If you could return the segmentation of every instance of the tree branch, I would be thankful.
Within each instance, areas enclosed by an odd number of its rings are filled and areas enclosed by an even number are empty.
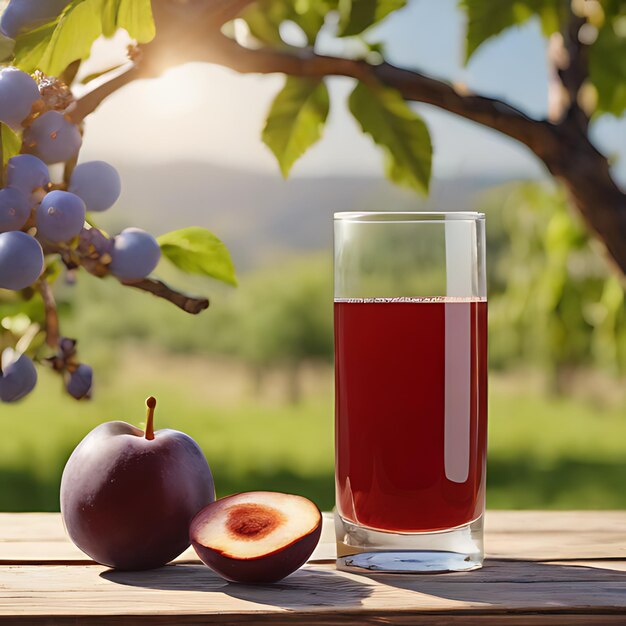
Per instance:
[[[194,61],[202,61],[227,67],[241,73],[282,74],[306,77],[346,76],[370,84],[382,84],[396,89],[407,100],[431,105],[495,130],[524,144],[543,161],[550,172],[564,183],[591,230],[600,236],[617,265],[626,272],[626,196],[613,180],[607,158],[596,150],[587,133],[588,118],[578,103],[578,94],[587,76],[587,47],[580,41],[579,32],[584,20],[572,14],[562,37],[566,61],[556,69],[566,103],[557,123],[530,118],[518,109],[499,99],[472,94],[465,89],[386,62],[376,65],[364,61],[316,54],[312,49],[282,50],[268,48],[250,49],[225,36],[219,28],[223,20],[235,17],[251,0],[233,1],[227,12],[225,0],[204,1],[204,11],[186,12],[180,17],[181,9],[189,4],[184,2],[176,9],[169,0],[155,0],[158,37],[144,48],[141,65],[127,74],[101,86],[79,101],[75,111],[80,119],[93,110],[103,98],[135,78],[157,76],[168,67]],[[172,10],[178,11],[174,20]]]
[[[46,342],[49,347],[57,349],[59,338],[59,322],[55,299],[50,285],[44,277],[39,280],[38,287],[44,304],[45,314],[45,320]]]
[[[258,0],[153,0],[153,10],[155,21],[160,27],[164,24],[172,27],[172,18],[179,23],[184,23],[186,27],[192,26],[194,30],[199,27],[205,32],[209,30],[218,30],[223,24],[234,19],[249,5]]]
[[[70,249],[62,245],[49,244],[44,247],[45,254],[58,253],[67,268],[72,270],[81,267],[90,274],[100,279],[110,275],[109,265],[111,258],[108,252],[103,254],[98,248],[98,242],[94,243],[88,240],[80,243],[77,249]],[[118,281],[124,286],[131,287],[148,292],[160,298],[167,300],[186,312],[195,315],[210,307],[208,298],[190,296],[176,291],[163,282],[155,279],[145,278],[137,281]],[[58,340],[58,323],[53,293],[47,281],[41,278],[39,286],[46,308],[46,315],[47,325]],[[101,238],[105,238],[100,231],[94,228],[88,232],[100,233]]]
[[[198,314],[209,307],[209,299],[194,297],[177,292],[161,281],[148,278],[146,278],[140,281],[132,282],[119,281],[124,285],[148,292],[160,298],[167,300],[186,312],[194,315]]]
[[[574,15],[571,9],[571,3],[567,3],[570,13],[570,17],[566,26],[564,35],[565,41],[565,46],[568,56],[569,63],[564,67],[559,69],[559,74],[563,83],[570,97],[570,108],[580,109],[578,101],[579,92],[585,81],[589,77],[588,60],[588,46],[580,40],[581,30],[587,22],[585,18]]]
[[[343,76],[354,78],[366,83],[381,83],[399,91],[406,100],[429,104],[489,127],[520,141],[535,151],[543,152],[543,146],[554,141],[554,126],[546,121],[532,119],[519,110],[502,100],[471,94],[467,90],[427,76],[419,72],[401,68],[386,62],[376,65],[364,61],[316,54],[310,48],[287,52],[270,48],[252,49],[246,48],[220,33],[216,33],[211,37],[204,40],[202,48],[191,48],[190,53],[194,59],[225,66],[241,73],[283,73],[289,75],[310,77]]]
[[[548,47],[548,54],[550,74],[549,85],[549,117],[554,122],[571,121],[586,131],[589,121],[589,117],[580,104],[579,99],[580,91],[588,76],[588,46],[581,41],[581,30],[586,24],[586,18],[578,16],[572,11],[571,5],[568,1],[568,16],[560,32],[553,34],[550,39]]]
[[[142,70],[139,65],[131,65],[130,67],[107,81],[102,83],[77,100],[75,107],[69,113],[69,117],[74,123],[79,124],[86,116],[95,111],[102,101],[117,90],[136,79],[141,77]]]

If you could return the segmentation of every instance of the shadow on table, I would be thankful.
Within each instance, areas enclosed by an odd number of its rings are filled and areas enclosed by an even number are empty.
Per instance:
[[[200,565],[180,565],[176,564],[153,570],[137,572],[126,572],[109,570],[99,574],[103,578],[117,584],[169,591],[221,592],[235,598],[255,603],[276,606],[287,609],[297,609],[307,607],[358,607],[364,599],[370,595],[373,585],[364,577],[362,582],[354,577],[338,577],[332,572],[322,571],[307,567],[298,571],[282,581],[269,585],[248,585],[228,583],[208,568]]]
[[[605,561],[602,567],[582,565],[520,561],[488,560],[482,569],[473,572],[430,575],[367,575],[374,581],[403,590],[476,605],[488,605],[494,608],[516,606],[554,607],[561,605],[589,604],[589,597],[593,598],[592,604],[626,607],[626,572],[610,568],[610,561]]]
[[[428,597],[448,600],[496,609],[516,606],[550,610],[556,607],[570,607],[584,605],[619,607],[626,607],[626,572],[606,567],[611,562],[604,562],[605,567],[515,561],[492,560],[486,563],[484,569],[474,572],[431,575],[369,575],[337,574],[333,571],[316,570],[314,566],[302,569],[280,582],[270,585],[245,585],[228,583],[208,568],[200,565],[171,565],[145,572],[122,572],[110,570],[102,573],[100,577],[118,584],[169,591],[219,592],[244,601],[295,610],[314,607],[359,608],[363,600],[381,589],[376,583],[415,593],[414,601],[407,595],[399,600],[405,604],[397,609],[432,608],[433,603]]]

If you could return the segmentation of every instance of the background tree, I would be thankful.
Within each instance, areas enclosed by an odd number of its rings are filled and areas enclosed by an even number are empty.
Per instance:
[[[281,271],[262,271],[247,279],[229,311],[232,342],[230,353],[236,355],[253,368],[259,391],[262,384],[264,373],[268,367],[280,367],[286,372],[287,396],[290,402],[297,403],[301,400],[302,392],[301,365],[306,362],[332,362],[333,345],[332,294],[332,268],[326,258],[313,258],[292,263]]]
[[[324,79],[329,76],[348,76],[357,82],[349,100],[349,108],[361,127],[384,152],[387,175],[394,181],[426,193],[431,173],[431,147],[427,127],[407,102],[427,103],[498,131],[526,145],[565,188],[588,229],[603,243],[609,257],[622,273],[626,272],[626,195],[612,177],[609,159],[594,146],[589,129],[600,115],[621,115],[626,108],[626,4],[620,0],[461,0],[461,6],[467,15],[466,60],[487,40],[538,15],[549,44],[550,76],[548,118],[536,120],[504,101],[471,93],[464,86],[451,84],[386,62],[383,47],[368,41],[368,29],[407,5],[405,0],[153,0],[157,36],[141,48],[141,53],[126,71],[94,89],[79,102],[74,115],[79,121],[108,95],[134,78],[156,76],[169,66],[197,60],[225,66],[243,73],[284,73],[287,77],[284,89],[276,97],[262,137],[275,154],[285,175],[298,157],[319,138],[330,104]],[[362,53],[349,59],[315,53],[319,33],[323,27],[333,29],[337,36],[357,40]],[[283,24],[297,25],[308,45],[298,48],[283,40]],[[97,4],[96,0],[74,0],[70,5]],[[248,36],[234,36],[243,23]]]
[[[427,103],[500,132],[526,145],[564,187],[590,233],[600,240],[614,265],[626,274],[626,195],[612,177],[609,160],[592,143],[590,129],[599,115],[622,115],[626,107],[626,4],[619,0],[461,0],[461,7],[467,13],[466,60],[487,40],[535,16],[539,18],[548,41],[550,74],[548,118],[534,119],[504,101],[470,93],[465,86],[450,84],[386,62],[384,47],[371,41],[369,29],[407,5],[405,0],[49,0],[28,4],[12,0],[7,9],[31,11],[54,6],[54,10],[24,28],[13,27],[15,40],[4,39],[1,44],[5,62],[37,76],[43,111],[35,110],[21,123],[26,135],[49,112],[78,128],[105,98],[134,79],[156,77],[170,66],[198,60],[228,67],[243,73],[285,73],[286,79],[269,112],[262,138],[276,156],[285,177],[296,160],[321,137],[331,102],[325,81],[328,76],[345,76],[356,81],[347,105],[361,128],[381,148],[390,180],[426,194],[430,183],[432,147],[427,126],[409,103]],[[162,254],[183,271],[208,275],[233,284],[232,264],[222,244],[211,233],[185,229],[159,238]],[[60,347],[57,315],[50,285],[58,274],[58,259],[71,270],[81,267],[101,278],[111,272],[75,248],[46,249],[46,253],[60,257],[48,265],[36,285],[45,312],[46,345],[53,350]],[[121,27],[134,39],[126,64],[83,80],[97,85],[76,101],[72,93],[80,67],[98,36],[110,37]],[[190,298],[148,277],[128,284],[167,299],[188,312],[199,312],[209,304],[204,298]],[[353,57],[328,56],[317,51],[319,34],[323,29],[352,42]],[[3,165],[15,154],[31,150],[21,135],[3,124],[1,129]],[[65,181],[48,185],[47,192],[67,188],[75,164],[75,155],[65,162]],[[8,307],[23,313],[32,294],[25,289]],[[573,229],[562,238],[573,249],[587,241]],[[295,46],[284,38],[289,28],[298,30],[304,45]],[[551,268],[550,277],[562,275],[565,261],[562,253]],[[73,359],[74,344],[63,344],[68,351],[58,363],[65,364]],[[26,334],[23,343],[42,341]],[[559,303],[577,301],[564,294]],[[297,353],[298,341],[287,341]]]

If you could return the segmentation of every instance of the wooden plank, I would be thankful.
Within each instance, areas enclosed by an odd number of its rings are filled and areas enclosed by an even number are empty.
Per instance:
[[[438,576],[381,576],[367,577],[338,572],[330,565],[309,565],[282,582],[271,586],[251,586],[228,584],[204,566],[179,564],[145,572],[115,572],[99,566],[18,566],[0,567],[0,616],[11,617],[17,625],[19,618],[35,623],[38,616],[45,623],[89,624],[92,616],[117,617],[126,624],[131,617],[152,615],[169,616],[172,623],[236,623],[252,621],[271,615],[274,623],[279,620],[306,623],[300,616],[322,623],[365,623],[383,615],[385,623],[408,623],[404,618],[429,615],[439,616],[441,624],[454,622],[458,617],[473,616],[475,624],[484,616],[508,615],[528,616],[532,614],[548,616],[585,615],[589,624],[593,615],[603,617],[626,616],[626,562],[529,563],[510,561],[494,561],[479,572]]]
[[[626,624],[626,558],[619,560],[626,547],[626,512],[545,513],[541,512],[489,512],[487,519],[487,544],[490,554],[501,552],[507,560],[492,558],[482,570],[470,573],[433,576],[360,576],[336,571],[332,564],[312,563],[279,584],[268,586],[247,586],[228,584],[196,561],[194,553],[186,553],[177,564],[147,572],[116,572],[88,563],[66,538],[59,514],[0,514],[0,559],[14,563],[0,567],[0,624],[55,624],[60,626],[121,623],[126,624],[229,624],[256,623],[280,625],[357,624],[493,625],[505,623],[515,626],[575,624]],[[316,558],[334,558],[334,536],[331,517],[326,513],[323,537]],[[65,560],[72,566],[58,565]]]
[[[269,624],[273,626],[355,626],[379,626],[383,625],[410,626],[592,626],[625,626],[624,615],[577,614],[567,613],[533,613],[529,615],[501,613],[482,615],[458,613],[416,614],[411,611],[386,610],[382,612],[348,611],[339,610],[325,613],[305,613],[296,611],[278,615],[265,613],[243,614],[205,614],[172,616],[167,614],[110,616],[89,616],[87,620],[71,616],[37,617],[0,617],[0,624],[26,626],[107,626],[121,624],[128,626],[160,625],[167,626],[200,626],[214,624],[221,626],[238,626],[242,624]]]
[[[529,560],[536,560],[626,558],[626,511],[488,511],[485,524],[486,548],[488,556],[494,558],[515,558]]]
[[[51,564],[82,565],[95,564],[70,541],[65,532],[60,514],[56,513],[0,513],[0,565],[21,564],[36,564],[47,565]],[[319,544],[312,556],[311,561],[334,561],[336,553],[334,528],[332,521],[332,514],[324,513],[324,522],[322,536]],[[189,548],[174,561],[186,563],[200,563],[193,548]]]
[[[486,517],[486,548],[488,557],[503,559],[546,560],[626,558],[626,512],[612,511],[554,512],[516,511],[489,511]],[[25,563],[43,563],[87,564],[92,562],[67,539],[59,513],[11,514],[0,514],[0,564]],[[326,561],[335,559],[334,533],[331,514],[325,514],[322,540],[311,561]],[[178,558],[177,562],[199,562],[191,548]]]

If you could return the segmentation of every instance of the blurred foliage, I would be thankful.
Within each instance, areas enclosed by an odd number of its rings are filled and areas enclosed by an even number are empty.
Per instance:
[[[89,338],[80,349],[90,361],[105,368],[115,356],[109,346],[122,344],[121,340],[133,340],[154,344],[170,352],[225,355],[249,364],[257,386],[263,385],[264,367],[281,367],[288,373],[287,392],[294,402],[301,398],[299,364],[309,360],[331,361],[333,348],[332,289],[332,269],[329,255],[300,259],[292,259],[277,268],[267,268],[242,277],[239,288],[234,291],[216,288],[209,312],[200,319],[182,315],[167,303],[152,299],[148,306],[142,294],[126,290],[120,295],[113,281],[84,281],[61,292],[73,306],[63,325],[68,335]],[[112,298],[125,314],[114,315],[109,304]]]
[[[624,374],[626,370],[626,318],[623,287],[594,249],[584,228],[570,212],[564,192],[551,186],[535,183],[524,183],[512,189],[503,203],[500,194],[487,201],[490,278],[490,355],[492,367],[504,367],[521,362],[538,366],[552,376],[557,389],[563,375],[573,368],[584,366],[598,366],[614,374]]]
[[[492,368],[509,369],[527,365],[544,372],[553,382],[555,391],[565,391],[569,373],[580,368],[599,368],[614,376],[626,375],[626,313],[624,288],[594,248],[583,227],[570,213],[563,191],[547,183],[522,183],[491,190],[479,203],[487,214],[488,277],[490,308],[490,360]],[[171,306],[125,289],[121,295],[113,281],[85,281],[64,289],[69,303],[70,290],[76,294],[75,303],[62,324],[70,336],[90,337],[81,349],[91,351],[90,357],[112,356],[111,346],[122,338],[150,342],[172,352],[226,355],[245,361],[258,375],[269,366],[281,367],[296,376],[298,364],[304,361],[332,362],[332,270],[329,252],[317,255],[285,260],[282,264],[244,274],[236,291],[216,287],[210,311],[202,320],[179,315]],[[435,265],[430,271],[423,260],[430,250],[395,245],[387,257],[390,266],[419,267],[419,273],[396,274],[408,290],[419,284],[435,285],[442,282]],[[124,315],[113,315],[110,304],[114,301]],[[397,249],[405,255],[396,259]]]

